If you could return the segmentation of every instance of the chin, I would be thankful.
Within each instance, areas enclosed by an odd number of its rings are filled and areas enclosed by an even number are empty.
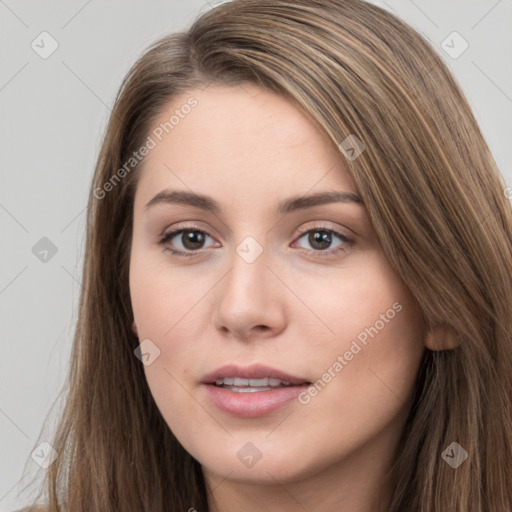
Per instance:
[[[275,485],[276,481],[280,483],[299,481],[316,472],[321,470],[323,465],[321,460],[311,460],[305,457],[303,451],[300,446],[292,446],[286,447],[280,442],[274,444],[262,441],[252,443],[248,441],[239,442],[234,440],[230,440],[230,446],[219,446],[215,452],[209,450],[193,455],[199,462],[205,470],[211,474],[237,482],[258,485]],[[244,436],[244,440],[250,438],[250,436]]]

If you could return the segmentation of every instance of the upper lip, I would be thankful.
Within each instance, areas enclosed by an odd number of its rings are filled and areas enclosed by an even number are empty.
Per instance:
[[[289,382],[293,385],[309,383],[306,379],[296,376],[290,375],[280,370],[261,364],[253,364],[244,366],[233,364],[225,365],[206,375],[202,381],[205,384],[214,384],[219,379],[230,377],[234,377],[250,379],[274,378]]]

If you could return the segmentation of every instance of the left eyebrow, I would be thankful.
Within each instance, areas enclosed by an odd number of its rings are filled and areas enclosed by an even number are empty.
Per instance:
[[[283,214],[331,203],[354,203],[363,206],[363,200],[356,194],[347,192],[331,191],[326,191],[309,195],[292,197],[279,204],[276,209],[276,213]],[[157,204],[180,204],[185,206],[196,207],[213,213],[220,214],[222,210],[218,203],[214,199],[209,196],[185,191],[174,191],[165,189],[161,191],[148,202],[145,207],[146,212],[151,207]]]
[[[281,203],[278,206],[276,212],[282,214],[289,213],[295,211],[331,203],[354,203],[363,206],[363,200],[356,194],[347,192],[327,191],[310,195],[293,197]]]

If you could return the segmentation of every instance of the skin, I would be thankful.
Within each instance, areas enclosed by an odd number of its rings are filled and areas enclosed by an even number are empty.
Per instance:
[[[251,511],[372,512],[388,510],[391,484],[386,478],[410,405],[411,394],[427,338],[423,317],[411,294],[386,260],[363,203],[331,203],[285,214],[275,214],[276,204],[290,197],[335,190],[358,194],[341,153],[311,120],[286,99],[252,85],[198,89],[175,98],[154,125],[164,121],[192,95],[199,103],[146,157],[136,192],[130,266],[130,288],[134,317],[133,328],[141,341],[149,338],[160,350],[160,356],[143,368],[154,399],[168,425],[185,449],[202,464],[208,490],[211,512]],[[228,363],[250,364],[256,361],[315,382],[330,368],[335,377],[306,404],[294,400],[272,414],[256,418],[236,418],[216,408],[200,385],[204,375]],[[145,211],[144,206],[163,189],[185,190],[209,195],[221,205],[222,213],[215,214],[198,208],[176,204],[158,204]],[[332,370],[333,364],[348,351],[359,334],[377,322],[396,302],[402,307],[355,356],[338,372]],[[165,251],[165,246],[194,253],[194,249],[180,233],[163,246],[158,243],[164,231],[191,226],[208,234],[193,257],[180,257]],[[324,257],[321,248],[299,230],[313,230],[312,234],[330,228],[354,240],[349,245],[334,235],[324,251],[341,249]],[[250,264],[235,251],[248,235],[257,240],[264,252]],[[249,441],[263,454],[260,460],[250,468],[241,463],[236,453]]]

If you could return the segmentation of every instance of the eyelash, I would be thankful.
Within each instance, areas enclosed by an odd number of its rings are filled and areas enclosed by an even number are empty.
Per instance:
[[[344,252],[356,242],[354,240],[333,229],[323,226],[317,226],[300,231],[297,240],[299,240],[306,234],[313,232],[326,232],[339,238],[344,243],[334,249],[328,250],[306,250],[307,253],[322,257],[328,257],[339,252]],[[194,226],[188,226],[169,231],[162,236],[159,241],[159,245],[165,246],[169,240],[182,233],[187,231],[196,232],[209,236],[208,233]],[[180,251],[167,246],[163,249],[177,256],[190,257],[197,256],[201,249],[194,251]]]

